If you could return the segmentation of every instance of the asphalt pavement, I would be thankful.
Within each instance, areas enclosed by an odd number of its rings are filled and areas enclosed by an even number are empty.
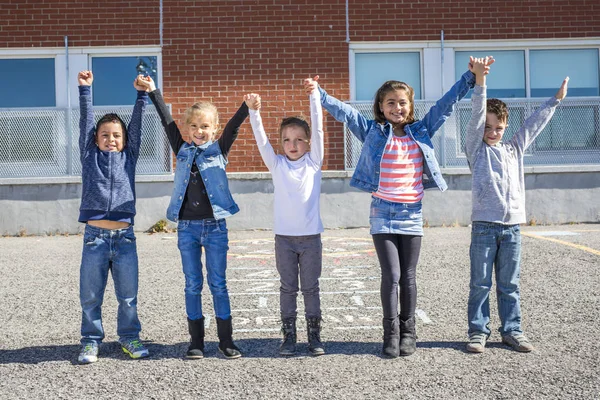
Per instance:
[[[141,337],[151,352],[149,359],[131,360],[119,349],[116,333],[116,302],[111,279],[104,300],[103,319],[106,336],[97,364],[78,365],[80,313],[78,286],[82,236],[0,237],[0,399],[264,399],[287,398],[310,399],[600,399],[600,224],[523,227],[521,294],[524,331],[536,348],[531,354],[521,354],[501,344],[494,287],[491,298],[493,334],[483,355],[466,353],[470,229],[466,227],[426,228],[418,270],[417,352],[412,356],[390,360],[380,357],[382,339],[379,267],[368,229],[327,230],[323,233],[324,263],[321,285],[323,320],[322,336],[327,354],[318,358],[308,355],[305,323],[299,318],[299,356],[280,358],[278,280],[273,251],[273,234],[269,231],[230,231],[228,282],[234,322],[234,338],[245,357],[228,361],[217,353],[217,338],[208,286],[204,290],[203,306],[208,320],[206,357],[201,360],[184,360],[188,339],[183,290],[184,281],[175,233],[137,234],[140,271],[139,312],[142,328]],[[301,294],[298,299],[300,316],[303,310]]]

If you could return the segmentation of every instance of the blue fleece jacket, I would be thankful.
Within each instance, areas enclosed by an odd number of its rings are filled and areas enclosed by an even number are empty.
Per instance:
[[[136,103],[133,110],[131,121],[127,129],[125,146],[121,152],[115,152],[101,151],[96,144],[94,116],[92,106],[91,91],[89,86],[79,86],[80,100],[80,133],[79,144],[82,169],[82,199],[80,209],[79,222],[87,222],[91,215],[102,215],[102,219],[115,220],[126,220],[130,218],[132,223],[136,213],[135,204],[136,200],[135,191],[135,170],[139,154],[141,139],[142,115],[146,107],[148,96],[146,92],[138,91]]]

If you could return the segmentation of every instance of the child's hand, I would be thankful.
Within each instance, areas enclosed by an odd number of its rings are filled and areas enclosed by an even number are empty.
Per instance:
[[[567,93],[567,89],[569,80],[569,77],[566,77],[562,83],[562,84],[555,96],[558,100],[562,100],[566,97]]]
[[[303,80],[304,88],[306,93],[310,95],[314,90],[318,89],[319,85],[318,84],[319,76],[317,75],[313,77],[315,78],[307,78]]]
[[[492,56],[487,56],[484,58],[477,58],[470,56],[470,60],[468,64],[468,67],[471,72],[477,76],[483,76],[489,74],[490,70],[490,65],[496,62]]]
[[[142,81],[143,77],[141,74],[137,76],[133,83],[134,88],[139,91],[145,91],[147,90],[147,86],[146,86],[141,83],[146,81]]]
[[[251,94],[247,94],[244,96],[244,100],[249,109],[258,110],[261,108],[261,100],[260,95],[253,93],[249,93]]]
[[[91,86],[94,78],[92,72],[88,70],[83,70],[85,71],[80,71],[78,74],[78,80],[79,86]]]
[[[149,76],[138,75],[138,76],[134,82],[134,86],[137,90],[149,92],[156,90],[156,87],[154,82],[152,78]]]

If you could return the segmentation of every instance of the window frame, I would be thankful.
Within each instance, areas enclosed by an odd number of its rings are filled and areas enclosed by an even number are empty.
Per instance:
[[[599,65],[600,70],[600,38],[568,38],[562,39],[479,40],[460,41],[448,40],[401,42],[349,42],[349,77],[350,99],[345,99],[356,108],[363,108],[365,101],[356,101],[356,86],[355,57],[357,53],[398,52],[421,52],[421,87],[422,99],[418,102],[430,102],[438,100],[455,82],[455,51],[490,51],[491,55],[496,51],[525,51],[525,98],[510,98],[511,101],[523,101],[527,116],[531,115],[533,103],[539,103],[544,98],[531,96],[530,50],[555,50],[598,49]],[[461,141],[460,134],[461,129],[458,125],[458,120],[454,114],[434,138],[439,153],[438,158],[443,169],[453,171],[467,167],[465,154],[460,145]],[[590,154],[586,162],[596,163],[597,157],[590,155],[598,152],[597,148],[586,150],[560,150],[552,149],[536,150],[536,143],[527,150],[526,156],[536,162],[549,160],[554,153],[562,151],[569,157],[574,156],[576,152]],[[350,143],[354,139],[345,127],[344,153],[346,170],[353,170],[353,157],[348,153],[361,148]],[[576,107],[578,103],[599,102],[600,97],[588,96],[568,96],[565,105]],[[457,106],[463,109],[470,100],[463,99]],[[569,160],[561,164],[561,167],[569,164]],[[568,104],[572,99],[575,104]],[[557,89],[561,83],[557,81]]]
[[[7,160],[3,165],[4,169],[8,171],[6,175],[0,176],[0,181],[17,179],[21,180],[52,179],[56,181],[70,181],[79,175],[77,165],[78,156],[67,150],[77,148],[78,126],[74,118],[79,105],[78,100],[79,96],[77,78],[77,72],[82,70],[91,69],[91,57],[156,57],[157,87],[162,87],[162,48],[155,46],[117,46],[109,48],[79,47],[36,48],[32,49],[22,48],[0,49],[0,59],[19,59],[30,58],[34,59],[49,58],[54,59],[55,107],[7,107],[0,110],[13,112],[17,110],[34,114],[38,111],[48,111],[55,114],[52,118],[54,125],[63,121],[65,126],[59,128],[66,130],[64,147],[54,148],[49,160],[58,160],[58,172],[54,172],[50,176],[44,175],[46,171],[41,163],[22,161],[11,162]],[[138,164],[161,165],[164,160],[159,158],[152,160],[139,159]],[[33,173],[26,175],[12,174],[11,171],[17,171],[26,167]],[[166,174],[172,175],[172,155],[169,148],[169,170]],[[165,172],[151,172],[144,176],[163,176]],[[61,155],[61,151],[67,153],[65,161],[59,161],[65,159]]]

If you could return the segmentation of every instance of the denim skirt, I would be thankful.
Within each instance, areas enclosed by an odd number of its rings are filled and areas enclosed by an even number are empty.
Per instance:
[[[423,236],[422,202],[410,203],[400,203],[392,202],[375,197],[372,197],[370,212],[370,234],[398,234]]]

